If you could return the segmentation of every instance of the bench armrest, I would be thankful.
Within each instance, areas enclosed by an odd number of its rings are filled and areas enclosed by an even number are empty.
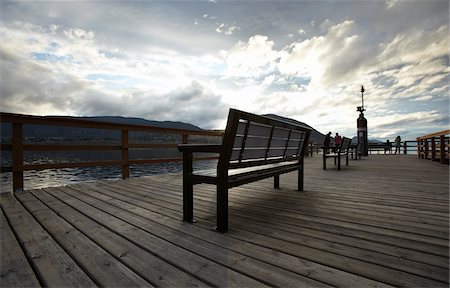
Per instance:
[[[179,144],[177,149],[181,152],[188,152],[192,153],[197,152],[216,153],[220,153],[222,148],[222,145],[218,144]]]

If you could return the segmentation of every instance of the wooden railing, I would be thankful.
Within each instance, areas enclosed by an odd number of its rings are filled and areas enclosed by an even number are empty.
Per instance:
[[[439,161],[440,163],[447,164],[449,163],[450,130],[445,130],[435,133],[426,135],[416,138],[418,147],[418,157],[424,159],[429,159],[433,161]]]
[[[408,149],[411,150],[417,150],[417,141],[413,140],[402,141],[403,150],[403,154],[408,154]]]
[[[384,150],[389,148],[386,142],[382,142],[378,143],[369,143],[368,148],[368,150],[369,154],[373,154],[374,151],[378,154],[382,153],[386,154],[386,153],[390,154],[394,153],[396,148],[395,146],[395,142],[390,142],[391,147],[390,150]],[[402,153],[401,151],[397,154],[408,154],[408,151],[415,150],[417,147],[417,141],[413,140],[408,140],[404,141],[399,142],[401,147],[403,151]]]
[[[0,119],[1,123],[11,123],[12,127],[12,137],[10,145],[3,143],[0,145],[1,151],[11,150],[12,165],[6,166],[1,166],[0,173],[12,172],[13,179],[12,184],[14,192],[23,190],[24,184],[23,171],[68,168],[73,168],[99,166],[121,166],[122,174],[123,179],[130,177],[130,165],[135,164],[143,164],[182,161],[182,157],[166,158],[140,159],[130,159],[129,154],[129,149],[176,148],[179,143],[129,143],[129,131],[135,131],[164,134],[181,135],[181,143],[188,143],[188,139],[190,135],[220,137],[224,136],[222,132],[200,130],[200,131],[155,127],[143,125],[133,125],[77,119],[68,117],[47,117],[26,115],[7,113],[0,113]],[[99,129],[120,131],[120,144],[46,144],[24,143],[24,125],[39,125],[73,127],[91,129]],[[121,151],[121,160],[105,160],[99,161],[75,162],[31,164],[24,164],[24,151],[102,151]],[[195,159],[201,160],[212,159],[216,157],[204,157]]]

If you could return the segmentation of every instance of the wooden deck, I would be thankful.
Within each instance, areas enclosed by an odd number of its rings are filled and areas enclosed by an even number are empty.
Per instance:
[[[352,161],[339,172],[332,165],[324,172],[320,157],[307,158],[305,172],[305,192],[297,192],[295,174],[281,175],[281,190],[273,190],[272,178],[230,190],[230,231],[224,235],[213,231],[215,216],[215,186],[199,185],[195,187],[194,214],[198,222],[194,224],[182,223],[182,176],[177,174],[137,178],[121,181],[105,181],[1,195],[1,287],[36,286],[62,287],[77,286],[131,287],[135,286],[180,287],[196,286],[245,287],[275,286],[282,287],[322,287],[326,286],[365,287],[407,286],[412,287],[449,287],[449,166],[402,155],[374,155],[359,161]]]

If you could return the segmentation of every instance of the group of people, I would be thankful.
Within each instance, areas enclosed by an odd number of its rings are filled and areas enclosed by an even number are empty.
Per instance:
[[[401,142],[401,138],[399,135],[394,139],[395,150],[394,154],[397,154],[397,151],[400,155]],[[388,139],[386,143],[385,154],[388,150],[391,154],[392,148],[392,144]]]
[[[331,136],[332,132],[329,132],[325,135],[323,143],[324,148],[328,150],[331,146]],[[334,138],[334,147],[338,147],[341,145],[342,141],[342,138],[337,132]]]
[[[329,149],[331,146],[331,136],[332,132],[328,132],[325,136],[324,138],[323,145],[325,149]],[[400,155],[401,142],[401,138],[399,135],[395,138],[394,142],[395,146],[395,150],[394,154],[397,154],[397,151]],[[337,132],[334,138],[334,145],[335,147],[339,147],[342,142],[342,138]],[[387,147],[385,149],[385,154],[387,150],[388,151],[391,152],[392,150],[392,144],[388,139],[386,143]]]
[[[329,148],[331,144],[331,136],[332,132],[328,132],[325,136],[323,143],[323,145],[325,148]],[[334,146],[339,147],[341,145],[342,141],[342,138],[337,132],[334,138]]]

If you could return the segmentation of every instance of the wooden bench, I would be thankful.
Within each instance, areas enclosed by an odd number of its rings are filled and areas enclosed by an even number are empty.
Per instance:
[[[388,144],[384,142],[380,142],[376,143],[369,142],[368,145],[368,150],[371,155],[373,151],[377,151],[377,154],[379,154],[379,152],[383,152],[385,155],[388,151],[390,155],[391,153],[392,155],[392,144],[394,143],[390,143]]]
[[[358,142],[358,144],[354,145],[350,145],[350,150],[351,158],[352,160],[356,160],[361,159],[362,155],[362,142]]]
[[[311,129],[303,126],[252,114],[234,109],[230,109],[226,128],[221,145],[207,144],[181,144],[177,147],[183,154],[183,221],[193,222],[193,185],[203,183],[217,185],[217,225],[216,230],[220,232],[226,232],[228,228],[228,189],[234,187],[274,176],[274,188],[279,188],[279,175],[285,173],[298,170],[298,190],[303,191],[303,159],[307,149]],[[193,152],[220,153],[217,169],[198,171],[193,171]]]
[[[327,154],[327,150],[324,146],[323,155],[323,169],[326,170],[326,159],[329,158],[334,158],[334,162],[336,166],[336,159],[337,161],[337,165],[338,165],[337,169],[340,170],[341,168],[341,157],[345,157],[346,159],[346,166],[348,166],[348,156],[350,148],[351,139],[349,138],[343,137],[341,145],[334,150],[336,151]]]

